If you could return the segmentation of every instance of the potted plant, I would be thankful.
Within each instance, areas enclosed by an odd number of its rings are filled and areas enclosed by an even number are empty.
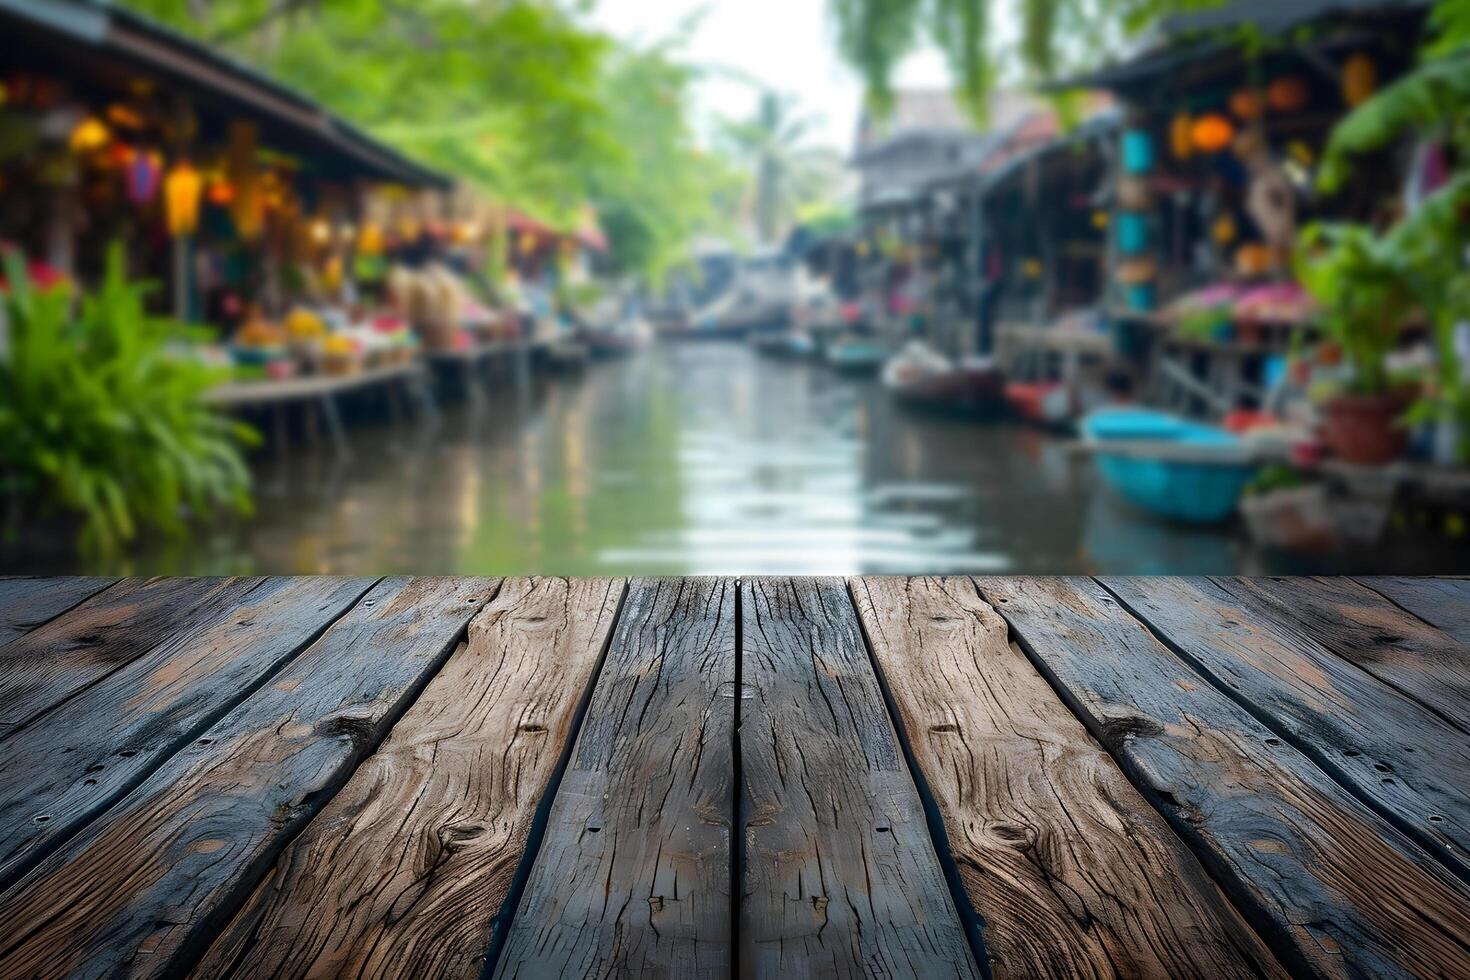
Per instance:
[[[1337,457],[1352,464],[1382,464],[1401,456],[1407,446],[1409,433],[1400,421],[1418,396],[1418,386],[1390,376],[1388,357],[1397,343],[1402,325],[1419,306],[1397,237],[1379,234],[1362,224],[1314,224],[1303,231],[1297,262],[1298,279],[1321,307],[1316,324],[1328,340],[1342,350],[1345,372],[1339,381],[1318,390],[1323,440]]]

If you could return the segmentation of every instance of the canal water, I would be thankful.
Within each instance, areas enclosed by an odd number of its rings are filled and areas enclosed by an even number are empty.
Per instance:
[[[840,377],[818,365],[765,359],[738,343],[663,344],[626,359],[594,364],[581,376],[544,378],[519,395],[509,378],[478,407],[465,403],[445,408],[436,424],[363,425],[351,429],[351,456],[339,460],[326,448],[264,455],[257,463],[257,509],[250,520],[222,523],[100,567],[9,549],[4,570],[181,574],[295,573],[554,574],[1091,573],[1148,574],[1312,572],[1250,551],[1237,532],[1171,526],[1142,515],[1099,486],[1089,460],[1068,450],[1066,439],[1025,426],[941,418],[896,406],[875,380]]]

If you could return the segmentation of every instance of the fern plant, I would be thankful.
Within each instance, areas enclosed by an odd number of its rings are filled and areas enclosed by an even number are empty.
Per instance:
[[[216,371],[174,355],[170,345],[189,337],[187,328],[144,311],[145,286],[126,280],[121,246],[114,244],[108,252],[105,277],[98,292],[75,305],[69,287],[38,288],[30,282],[22,258],[12,250],[4,255],[9,352],[0,363],[0,473],[6,477],[9,491],[46,509],[79,517],[78,546],[89,555],[112,555],[144,529],[183,533],[189,513],[197,517],[250,510],[249,477],[240,449],[255,439],[250,429],[216,413],[203,403],[203,393],[220,379]]]

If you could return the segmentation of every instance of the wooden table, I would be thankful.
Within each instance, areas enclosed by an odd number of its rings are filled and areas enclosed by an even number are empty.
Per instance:
[[[1022,977],[1470,976],[1470,579],[703,579],[673,580],[237,578],[0,580],[0,976],[104,975],[315,976]]]

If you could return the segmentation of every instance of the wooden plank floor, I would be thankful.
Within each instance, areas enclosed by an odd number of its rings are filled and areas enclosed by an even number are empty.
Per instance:
[[[1350,579],[212,579],[0,579],[0,976],[401,977],[1470,977],[1470,590],[1461,579]]]

